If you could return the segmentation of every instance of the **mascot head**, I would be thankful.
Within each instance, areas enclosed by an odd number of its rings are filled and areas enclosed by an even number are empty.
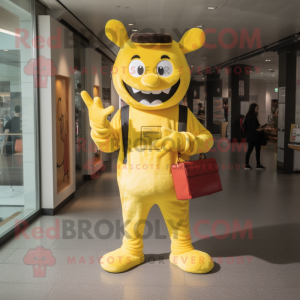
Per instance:
[[[118,46],[120,47],[112,72],[113,82],[119,96],[129,105],[135,108],[145,110],[158,110],[168,108],[177,104],[182,100],[187,91],[190,81],[190,70],[184,54],[197,50],[205,44],[205,34],[200,28],[192,28],[184,34],[179,43],[173,41],[171,36],[167,34],[139,33],[132,34],[129,40],[125,27],[120,21],[114,20],[110,20],[106,25],[105,30],[107,37]]]

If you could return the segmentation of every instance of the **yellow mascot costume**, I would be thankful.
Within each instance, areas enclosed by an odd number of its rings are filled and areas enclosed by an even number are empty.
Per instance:
[[[208,254],[194,249],[191,242],[189,222],[189,201],[179,201],[176,197],[170,166],[177,163],[178,151],[183,154],[180,159],[188,160],[190,155],[209,151],[213,144],[213,138],[209,131],[205,129],[188,109],[186,132],[178,132],[179,103],[186,94],[190,81],[190,70],[186,60],[185,54],[198,49],[204,45],[205,35],[201,29],[193,28],[186,32],[179,43],[175,42],[169,34],[135,33],[129,38],[123,24],[116,20],[110,20],[106,25],[105,31],[108,38],[120,47],[113,69],[112,76],[114,85],[119,95],[129,106],[128,129],[125,133],[128,144],[125,155],[122,139],[121,109],[116,112],[110,123],[106,117],[115,110],[112,106],[103,108],[100,98],[91,99],[87,92],[83,91],[81,95],[88,108],[90,120],[92,138],[100,150],[107,152],[113,152],[120,149],[117,165],[117,176],[120,193],[125,234],[121,248],[106,254],[101,258],[101,265],[104,270],[115,273],[124,272],[144,262],[143,245],[143,233],[148,213],[154,204],[158,205],[163,215],[170,235],[171,243],[170,262],[187,272],[196,273],[206,273],[212,270],[214,263]]]

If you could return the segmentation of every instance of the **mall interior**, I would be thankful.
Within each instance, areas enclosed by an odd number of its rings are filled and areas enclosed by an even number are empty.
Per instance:
[[[257,299],[299,299],[300,291],[300,49],[300,1],[292,0],[0,0],[0,299]],[[135,171],[120,171],[126,164],[124,154],[129,146],[128,161],[136,153],[146,161],[152,152],[148,142],[153,135],[162,138],[161,126],[167,126],[175,134],[189,130],[192,119],[194,128],[200,128],[193,143],[200,140],[209,131],[214,141],[212,148],[206,152],[206,159],[215,159],[217,166],[214,175],[220,178],[222,191],[182,200],[175,199],[169,211],[164,210],[171,200],[153,186],[164,190],[170,179],[173,194],[178,194],[172,164],[165,170],[153,171],[148,163],[134,166]],[[185,210],[187,234],[182,238],[189,242],[190,247],[209,254],[212,260],[210,270],[195,272],[170,262],[177,242],[166,219],[170,212],[175,214]],[[123,240],[123,250],[128,246],[137,247],[142,243],[143,261],[120,271],[105,268],[102,263],[104,255],[121,247]],[[252,107],[258,107],[257,119],[262,129],[265,142],[260,143],[260,162],[265,168],[256,169],[256,147],[249,158],[253,170],[245,169],[247,148],[250,144],[244,125]],[[146,75],[164,84],[160,92],[165,99],[171,95],[189,114],[185,130],[179,130],[180,120],[166,101],[135,100],[134,95],[153,96],[156,82],[147,82]],[[96,111],[105,114],[102,124],[108,124],[120,143],[112,151],[105,152],[105,147],[92,134],[95,130],[92,114]],[[130,66],[141,64],[143,59],[151,64],[162,63],[169,66],[179,80],[180,86],[177,91],[159,69],[152,74],[140,73],[136,76],[130,72]],[[139,217],[145,206],[149,206],[140,239],[130,241],[127,223]],[[141,138],[135,148],[124,139],[130,126]],[[122,36],[112,37],[106,27],[122,23]],[[187,71],[181,73],[174,50],[168,50],[167,43],[179,51]],[[206,186],[201,179],[208,178],[210,171],[199,171],[196,184],[200,190]],[[119,69],[127,49],[148,55],[135,55]],[[143,44],[143,38],[161,38],[159,45]],[[199,163],[199,150],[189,154],[190,163]],[[132,83],[138,82],[138,75],[145,86],[144,94],[140,85],[130,91]],[[155,113],[169,121],[149,121]],[[119,181],[119,174],[134,174],[136,176]],[[192,184],[192,175],[184,172],[187,185]],[[177,163],[178,149],[168,154]],[[84,90],[95,100],[89,100],[83,97]],[[161,62],[156,61],[157,53],[163,53]],[[201,46],[197,34],[205,38]],[[116,78],[123,78],[124,85],[118,82]],[[141,112],[138,121],[132,117]],[[134,128],[133,121],[142,126]],[[129,101],[137,101],[137,108]],[[151,110],[156,105],[160,111]]]

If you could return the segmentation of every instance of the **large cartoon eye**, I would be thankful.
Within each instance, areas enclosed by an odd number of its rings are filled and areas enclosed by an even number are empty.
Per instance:
[[[163,60],[159,62],[157,66],[157,74],[162,77],[169,77],[173,72],[173,66],[171,62],[167,60]]]
[[[131,62],[129,65],[129,73],[134,77],[139,77],[144,74],[145,70],[145,68],[144,63],[140,60],[137,59],[132,61]]]

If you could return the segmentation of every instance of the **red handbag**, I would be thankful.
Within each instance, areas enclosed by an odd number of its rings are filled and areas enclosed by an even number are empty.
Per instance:
[[[214,158],[208,158],[204,155],[205,159],[201,159],[201,153],[200,155],[200,159],[195,161],[179,162],[180,154],[178,152],[178,160],[177,164],[171,166],[172,175],[176,194],[178,200],[186,200],[200,197],[223,191],[218,171],[218,166]]]
[[[22,153],[23,151],[23,146],[22,139],[16,139],[15,142],[15,153]]]

